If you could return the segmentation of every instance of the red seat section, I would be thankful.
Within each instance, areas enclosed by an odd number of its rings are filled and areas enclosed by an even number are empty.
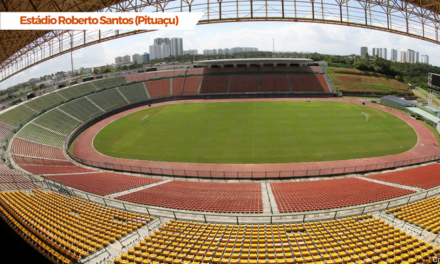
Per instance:
[[[275,66],[274,71],[291,72],[295,72],[299,71],[299,67],[297,66],[291,66],[289,67],[276,67]]]
[[[42,176],[49,179],[53,179],[62,183],[67,186],[91,193],[99,195],[106,195],[123,191],[155,183],[162,180],[160,180],[149,178],[132,176],[112,173],[108,173],[102,172],[104,173],[76,174],[69,174],[53,176]]]
[[[157,71],[156,73],[158,78],[165,77],[172,77],[180,75],[185,75],[185,71],[187,70],[173,70],[169,71]]]
[[[369,178],[388,182],[401,184],[403,185],[417,187],[425,189],[429,189],[440,185],[440,163],[411,169],[392,172],[367,176]]]
[[[165,79],[163,80],[157,80],[153,81],[145,82],[145,84],[149,93],[151,99],[152,98],[166,97],[170,96],[170,79]]]
[[[12,127],[12,126],[2,122],[0,122],[0,142],[3,142],[6,137],[10,134],[14,127]]]
[[[23,164],[46,165],[53,166],[75,166],[74,164],[67,160],[66,160],[44,159],[17,155],[12,155],[12,157],[15,162],[16,163],[20,165]]]
[[[0,190],[24,189],[39,188],[40,186],[35,183],[34,183],[28,178],[19,174],[15,171],[9,168],[6,164],[2,163],[0,163]]]
[[[241,74],[239,75],[232,75],[232,78],[230,88],[230,92],[257,92],[259,91],[258,86],[258,74],[249,74],[247,75]]]
[[[149,188],[117,197],[116,199],[142,204],[176,209],[211,212],[234,213],[262,213],[263,211],[261,188],[261,183],[224,183],[202,182],[172,181],[167,183],[162,184]]]
[[[44,145],[33,142],[16,137],[13,142],[11,149],[13,155],[14,154],[44,158],[53,159],[66,159],[61,148],[58,148]]]
[[[145,72],[147,73],[142,73],[130,75],[127,75],[125,76],[128,82],[131,83],[129,82],[141,81],[151,79],[155,79],[156,77],[155,72]]]
[[[355,178],[345,178],[343,179],[337,179],[313,181],[295,182],[287,182],[271,183],[271,187],[279,210],[282,213],[333,209],[377,202],[394,198],[410,194],[416,192],[409,190],[390,186]]]
[[[27,165],[21,164],[20,167],[25,170],[31,173],[36,174],[59,174],[76,173],[89,172],[93,172],[93,170],[91,170],[77,166],[54,166],[42,165],[38,166],[32,165]]]
[[[182,77],[178,77],[180,78],[172,78],[172,95],[174,96],[178,95],[182,95],[182,89],[184,78]]]
[[[202,80],[202,76],[189,76],[191,77],[186,77],[185,81],[185,85],[184,89],[183,94],[197,94],[200,84]]]
[[[288,74],[289,78],[291,87],[293,92],[330,92],[324,77],[322,74]]]
[[[259,72],[271,72],[273,71],[273,67],[271,66],[263,66],[265,67],[260,67],[259,70]]]
[[[201,93],[226,93],[227,91],[228,86],[229,82],[229,75],[206,75],[208,76],[204,76],[201,88]]]
[[[228,68],[220,68],[220,72],[227,73],[232,73],[245,72],[246,70],[246,68],[244,67],[239,67],[235,68],[231,67],[226,67]]]
[[[263,92],[278,92],[276,91],[290,92],[286,74],[261,74],[260,80],[261,90]]]
[[[301,66],[300,71],[311,72],[321,72],[321,68],[318,66],[305,66],[307,67],[302,67]]]
[[[259,71],[259,67],[247,67],[246,70],[246,72],[258,72]]]
[[[195,75],[202,74],[204,73],[204,69],[202,68],[197,68],[195,69],[188,69],[187,71],[187,75]]]

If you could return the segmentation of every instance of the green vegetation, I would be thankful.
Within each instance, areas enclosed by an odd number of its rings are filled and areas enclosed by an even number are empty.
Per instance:
[[[420,88],[417,90],[427,98],[429,97],[429,92],[427,90]],[[435,104],[440,105],[440,99],[436,97],[433,97],[433,101]]]
[[[327,67],[327,71],[336,89],[344,94],[357,95],[370,95],[379,96],[393,94],[391,95],[406,96],[413,96],[413,93],[407,84],[398,81],[386,75],[372,72],[367,72],[355,69],[339,68]]]
[[[276,163],[342,160],[397,154],[411,149],[417,142],[416,132],[406,123],[394,116],[370,107],[348,103],[334,102],[317,102],[266,101],[259,102],[183,103],[149,108],[130,114],[111,123],[98,133],[94,140],[94,147],[103,154],[115,157],[134,159],[164,161],[210,163]],[[371,118],[367,123],[361,112],[367,113]],[[149,115],[142,126],[141,119]]]

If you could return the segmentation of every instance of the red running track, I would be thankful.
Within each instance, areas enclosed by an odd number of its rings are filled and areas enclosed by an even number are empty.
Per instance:
[[[418,138],[417,144],[411,150],[395,155],[369,158],[335,161],[296,163],[258,164],[219,164],[166,162],[135,160],[109,157],[102,154],[95,150],[92,143],[96,134],[109,123],[124,116],[148,107],[144,106],[136,108],[117,114],[99,122],[87,130],[78,138],[73,151],[74,155],[83,159],[116,164],[123,164],[129,166],[136,166],[177,170],[183,170],[221,172],[232,172],[236,171],[255,172],[259,172],[270,171],[274,172],[283,171],[314,170],[329,169],[335,168],[334,173],[338,172],[337,168],[360,166],[367,166],[373,164],[381,164],[385,163],[419,158],[434,155],[440,155],[440,149],[438,148],[435,136],[422,124],[418,121],[400,112],[378,105],[370,103],[366,103],[367,105],[384,111],[394,115],[406,122],[416,131]],[[246,99],[206,100],[202,99],[194,100],[176,101],[154,104],[153,107],[163,105],[182,103],[233,101],[299,101],[306,100],[305,98],[265,99]],[[349,102],[359,104],[363,103],[360,100],[348,98],[331,98],[327,99],[323,98],[312,98],[307,100],[316,101],[330,101]],[[265,177],[264,172],[261,175],[253,177]],[[294,176],[306,176],[300,173]],[[210,177],[209,173],[203,176]],[[285,176],[292,177],[291,174]],[[231,177],[236,177],[235,174]]]

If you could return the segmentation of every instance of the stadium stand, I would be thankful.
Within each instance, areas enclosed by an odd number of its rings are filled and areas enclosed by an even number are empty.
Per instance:
[[[25,102],[26,105],[32,109],[38,112],[42,112],[41,111],[49,108],[59,104],[65,101],[66,100],[56,93],[50,93]]]
[[[173,70],[169,71],[160,71],[156,72],[158,78],[167,77],[173,77],[181,75],[183,76],[185,74],[186,70]]]
[[[433,233],[438,234],[440,233],[440,198],[435,196],[430,198],[426,199],[413,203],[388,210],[386,210],[386,213],[394,213],[394,216],[406,222],[413,224]]]
[[[11,169],[5,164],[1,162],[0,163],[0,190],[7,190],[24,189],[28,189],[39,188],[40,186],[34,183],[28,178],[19,174],[15,171]]]
[[[202,80],[202,76],[190,76],[185,78],[185,83],[184,87],[183,94],[197,94],[200,84]],[[174,82],[174,80],[172,81]],[[174,83],[172,84],[174,85]]]
[[[323,75],[319,74],[288,74],[291,86],[293,92],[312,92],[310,91],[319,92],[329,92],[330,90],[327,84]]]
[[[85,98],[80,98],[62,105],[58,107],[59,109],[76,118],[84,122],[90,119],[91,118],[103,113],[102,110],[101,110],[88,100]]]
[[[440,186],[440,164],[433,164],[431,165],[423,166],[421,167],[404,170],[380,174],[371,175],[366,177],[387,182],[393,183],[397,183],[403,185],[421,188],[425,189],[429,189],[435,187]]]
[[[87,96],[92,101],[101,108],[107,111],[120,107],[127,104],[126,100],[122,97],[120,93],[115,89],[109,89],[111,90],[106,90],[98,93]]]
[[[18,232],[33,244],[38,244],[38,250],[55,263],[68,264],[72,262],[76,263],[90,254],[103,248],[135,231],[150,222],[153,218],[147,215],[137,214],[99,205],[74,197],[68,197],[54,193],[47,193],[40,190],[35,190],[31,195],[21,191],[0,192],[0,213],[3,219],[13,226],[18,227]]]
[[[363,263],[421,263],[425,260],[432,259],[439,253],[439,248],[416,238],[379,219],[372,219],[370,214],[336,220],[298,224],[261,225],[235,225],[189,222],[172,220],[135,246],[114,259],[113,263],[117,264],[128,263],[161,263],[178,264],[189,263],[240,264],[272,264],[317,263],[322,264]]]
[[[62,147],[66,138],[67,137],[56,133],[40,127],[32,123],[29,123],[22,129],[18,132],[17,137],[28,140],[47,145],[60,148]]]
[[[304,66],[306,67],[302,67],[301,66],[300,71],[307,72],[322,72],[320,67],[318,66]]]
[[[278,208],[281,213],[292,212],[298,212],[330,209],[346,207],[377,202],[410,194],[416,192],[409,190],[390,186],[355,178],[346,178],[342,179],[335,179],[315,181],[291,182],[282,182],[276,183],[272,182],[271,186]]]
[[[289,72],[295,72],[299,71],[299,67],[297,66],[291,66],[289,67],[276,67],[275,66],[274,71]]]
[[[246,72],[258,72],[259,71],[259,67],[254,67],[250,66],[252,67],[246,67]]]
[[[194,69],[188,69],[187,71],[187,75],[199,75],[203,74],[205,69],[201,68],[198,68]]]
[[[229,75],[215,75],[209,76],[211,75],[205,75],[203,79],[200,93],[226,93],[228,88],[229,80]]]
[[[154,72],[145,72],[147,73],[142,73],[130,75],[126,75],[125,77],[129,83],[132,82],[145,81],[143,80],[155,79],[156,77],[156,73]]]
[[[115,78],[110,78],[97,80],[92,82],[98,90],[112,87],[119,86],[126,83],[126,81],[124,77],[113,77]]]
[[[161,181],[156,179],[119,174],[103,172],[97,172],[99,173],[73,174],[69,174],[53,176],[48,176],[44,175],[43,177],[55,180],[60,182],[67,186],[91,193],[99,195],[106,195],[123,191],[155,183]]]
[[[130,103],[134,103],[147,100],[149,99],[145,88],[143,84],[144,83],[136,83],[131,85],[123,86],[118,88],[121,92],[127,99]]]
[[[258,86],[259,86],[258,81],[258,75],[256,74],[243,74],[239,75],[232,75],[232,78],[230,86],[229,92],[257,92],[259,91]]]
[[[84,83],[82,84],[76,85],[69,87],[63,88],[57,91],[61,96],[67,99],[75,98],[96,91],[96,88],[90,83]]]
[[[244,67],[239,67],[235,68],[231,67],[227,67],[225,68],[220,68],[219,71],[221,73],[242,73],[246,71],[246,68]]]
[[[63,174],[78,173],[89,172],[93,172],[95,171],[91,170],[77,166],[55,166],[43,165],[39,166],[31,165],[20,164],[20,167],[30,173],[40,175],[40,174],[44,175],[55,174]]]
[[[200,182],[197,183],[184,181],[172,181],[142,190],[117,197],[116,199],[137,203],[155,206],[187,210],[229,213],[263,213],[262,201],[261,183],[222,183]]]
[[[184,83],[185,78],[180,77],[178,78],[172,78],[172,90],[171,92],[173,96],[180,95],[182,95],[183,81]]]
[[[12,155],[13,160],[18,164],[21,166],[23,164],[41,165],[56,166],[75,166],[74,164],[69,161],[65,159],[59,160],[51,159],[47,159],[35,157],[30,157],[18,155]]]
[[[0,143],[2,143],[4,141],[14,128],[14,127],[3,122],[0,122]]]
[[[19,138],[14,138],[11,148],[11,153],[14,154],[32,157],[44,158],[49,159],[66,159],[61,148],[57,148],[44,145],[38,144],[34,142],[26,140]]]
[[[151,98],[169,97],[171,95],[170,80],[171,79],[165,79],[161,80],[157,80],[153,81],[145,82],[145,85]]]
[[[290,91],[287,79],[287,76],[284,74],[261,74],[260,80],[261,90],[263,92],[288,92]]]
[[[35,112],[28,108],[23,105],[20,105],[16,107],[5,111],[0,114],[0,121],[1,121],[14,127],[16,127],[25,121],[29,119],[34,115],[36,114]]]
[[[271,66],[263,66],[265,67],[260,67],[259,70],[259,72],[271,72],[273,71],[273,67]]]
[[[46,128],[64,135],[68,135],[72,130],[82,123],[55,108],[47,113],[36,118],[32,122]]]

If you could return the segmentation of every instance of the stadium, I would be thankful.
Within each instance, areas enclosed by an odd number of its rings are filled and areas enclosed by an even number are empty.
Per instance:
[[[383,97],[380,103],[344,96],[336,90],[325,64],[302,58],[241,58],[197,61],[184,69],[157,71],[136,70],[105,74],[95,79],[90,77],[0,111],[0,139],[2,146],[0,193],[0,215],[13,249],[19,252],[34,252],[48,263],[238,264],[351,263],[437,263],[440,256],[440,149],[434,131],[412,116],[422,111],[405,99],[389,96]],[[35,257],[11,256],[20,262],[40,263]]]

